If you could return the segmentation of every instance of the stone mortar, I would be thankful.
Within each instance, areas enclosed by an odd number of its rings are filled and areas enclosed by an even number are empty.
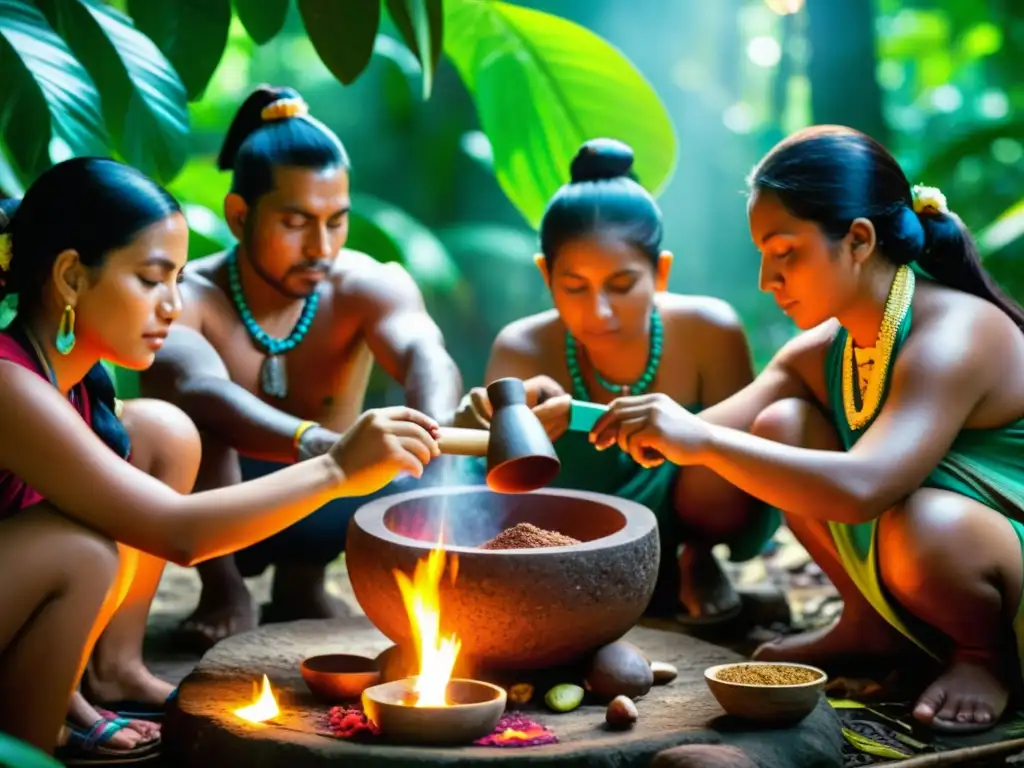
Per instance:
[[[444,548],[459,559],[454,584],[447,572],[441,582],[442,631],[456,633],[461,640],[461,659],[466,668],[511,669],[538,669],[571,663],[625,634],[642,615],[652,595],[658,571],[659,543],[657,522],[651,510],[638,504],[606,495],[555,489],[512,495],[496,494],[482,486],[419,490],[375,500],[357,510],[349,525],[346,554],[347,567],[356,599],[370,620],[393,642],[406,648],[411,638],[407,614],[394,574],[397,569],[411,576],[418,560],[424,559],[439,539],[441,519],[445,519]],[[581,540],[579,545],[521,550],[482,550],[478,547],[503,530],[523,521]]]

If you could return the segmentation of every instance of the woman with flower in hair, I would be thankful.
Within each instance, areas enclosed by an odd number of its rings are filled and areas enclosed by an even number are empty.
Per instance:
[[[418,476],[438,450],[433,435],[437,422],[407,408],[368,412],[324,455],[241,485],[203,493],[191,493],[201,459],[198,431],[184,413],[166,402],[142,399],[119,403],[101,359],[138,371],[150,365],[182,308],[178,285],[187,257],[188,226],[174,198],[136,170],[106,158],[75,158],[43,172],[17,207],[5,201],[0,240],[0,298],[17,295],[17,316],[0,334],[0,603],[0,730],[51,753],[60,742],[60,758],[79,764],[100,756],[117,763],[144,756],[131,749],[144,739],[152,747],[157,728],[90,707],[74,690],[83,678],[93,694],[102,685],[108,710],[117,710],[116,699],[166,697],[172,686],[155,678],[142,664],[141,644],[150,603],[166,560],[188,565],[243,548],[280,531],[336,497],[371,493],[403,471]]]
[[[756,658],[808,662],[836,672],[855,666],[876,674],[909,658],[927,656],[940,667],[915,704],[914,717],[938,730],[962,732],[989,729],[1006,710],[1009,694],[1020,689],[1024,625],[1022,605],[1024,519],[1024,310],[1005,296],[982,267],[974,239],[937,189],[911,186],[894,158],[878,142],[848,128],[824,126],[801,131],[778,144],[753,170],[748,208],[752,237],[761,254],[760,284],[803,332],[783,348],[750,387],[696,417],[660,394],[619,398],[590,435],[599,450],[618,445],[646,467],[665,463],[706,467],[748,493],[784,511],[789,526],[837,587],[844,601],[844,612],[832,627],[762,645]]]

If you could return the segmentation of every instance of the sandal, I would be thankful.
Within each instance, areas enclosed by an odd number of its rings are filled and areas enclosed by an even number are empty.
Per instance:
[[[64,731],[67,735],[67,741],[55,750],[54,756],[67,766],[103,764],[104,765],[116,765],[140,763],[160,757],[160,738],[129,749],[118,749],[105,746],[113,736],[126,727],[118,722],[101,718],[85,730],[80,730],[69,723],[65,723]]]
[[[178,690],[174,689],[162,705],[132,700],[121,700],[114,702],[105,702],[99,705],[93,705],[98,708],[103,707],[105,712],[113,712],[116,718],[131,720],[141,720],[159,722],[164,718],[166,710],[177,698]]]
[[[139,742],[136,746],[145,746],[160,740],[159,727],[154,721],[150,720],[136,719],[119,716],[117,712],[97,707],[96,711],[104,718],[124,728],[133,730],[145,738],[147,733],[153,728],[157,729],[155,735],[148,739]]]

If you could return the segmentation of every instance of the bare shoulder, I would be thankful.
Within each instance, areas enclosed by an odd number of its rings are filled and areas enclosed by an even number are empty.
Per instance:
[[[386,304],[390,306],[409,304],[419,307],[423,304],[422,293],[409,272],[398,262],[381,262],[362,252],[343,248],[337,258],[330,274],[330,280],[336,300],[363,305],[373,305]]]
[[[926,365],[932,368],[954,367],[971,372],[972,377],[984,372],[998,378],[1010,376],[1016,379],[1024,358],[1024,335],[1014,321],[998,307],[987,300],[928,281],[919,280],[913,307],[914,314],[911,334],[906,345],[906,357],[918,366]]]
[[[182,313],[176,322],[199,330],[209,317],[212,304],[225,298],[223,291],[216,281],[215,277],[218,271],[223,267],[225,254],[219,253],[189,261],[182,273],[182,281],[180,287],[182,306]]]
[[[659,295],[657,303],[664,322],[691,332],[713,331],[717,332],[744,333],[743,323],[738,313],[728,302],[714,297],[665,293]]]
[[[515,320],[504,327],[496,336],[492,349],[492,354],[504,354],[539,359],[555,346],[564,343],[563,338],[564,330],[556,310],[552,309]]]

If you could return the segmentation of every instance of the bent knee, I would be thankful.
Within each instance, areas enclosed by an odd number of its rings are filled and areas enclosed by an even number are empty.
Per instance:
[[[755,419],[751,428],[751,433],[762,438],[789,445],[811,447],[821,449],[838,450],[840,445],[834,429],[828,420],[814,404],[799,398],[788,398],[774,402],[761,411]]]
[[[48,556],[65,567],[65,576],[69,582],[73,582],[85,575],[92,579],[97,579],[108,585],[114,583],[121,568],[121,555],[115,542],[102,534],[60,513],[44,502],[25,511],[28,524],[38,527]]]
[[[177,490],[189,491],[195,479],[200,463],[202,448],[199,432],[194,423],[183,410],[168,402],[154,399],[142,398],[126,401],[122,421],[131,438],[134,455],[138,455],[140,467],[156,475],[170,475],[176,478],[174,485],[188,485]]]
[[[879,566],[883,579],[890,590],[907,598],[924,590],[927,585],[975,579],[1014,570],[1020,558],[1020,552],[1007,520],[999,513],[973,500],[956,493],[934,489],[920,489],[884,514],[879,521]]]
[[[161,400],[141,398],[124,402],[123,424],[134,440],[137,433],[143,433],[138,436],[144,440],[154,434],[161,440],[172,441],[180,446],[195,447],[197,451],[200,444],[199,433],[194,423],[186,413],[174,404]]]

